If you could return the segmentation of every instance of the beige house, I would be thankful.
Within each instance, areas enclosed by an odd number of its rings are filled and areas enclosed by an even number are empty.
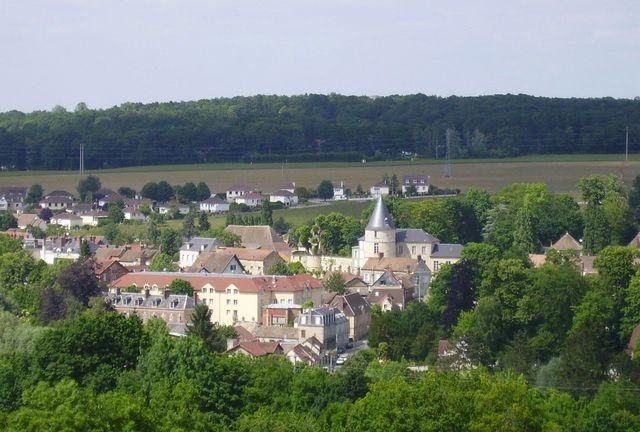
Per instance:
[[[137,289],[149,289],[151,294],[164,292],[174,279],[179,279],[188,281],[194,289],[198,302],[206,304],[212,312],[212,321],[224,325],[231,325],[237,322],[245,322],[262,324],[263,314],[263,308],[272,304],[300,305],[308,301],[317,304],[321,304],[322,286],[320,281],[308,275],[282,276],[261,276],[173,272],[138,272],[126,274],[112,283],[111,290],[119,289],[124,290],[130,287]]]
[[[334,307],[320,307],[307,309],[297,317],[294,326],[298,331],[301,339],[305,339],[313,336],[321,342],[325,349],[329,350],[339,348],[344,348],[348,342],[349,332],[349,324],[347,319],[344,314]]]
[[[371,306],[366,298],[356,293],[342,296],[337,294],[331,302],[330,306],[335,307],[343,313],[349,322],[349,339],[352,341],[357,341],[365,338],[368,333],[371,321]]]
[[[266,270],[274,264],[278,262],[284,263],[284,260],[276,251],[267,249],[252,249],[228,247],[222,247],[217,250],[222,253],[233,254],[237,256],[247,273],[253,275],[264,275]]]

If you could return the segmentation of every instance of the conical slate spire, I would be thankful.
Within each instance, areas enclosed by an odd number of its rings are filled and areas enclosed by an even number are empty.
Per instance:
[[[386,230],[395,229],[388,209],[383,200],[382,196],[379,196],[373,211],[366,228],[368,230]]]

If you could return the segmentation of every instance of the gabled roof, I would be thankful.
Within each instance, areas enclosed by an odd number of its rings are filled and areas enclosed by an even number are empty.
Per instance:
[[[241,225],[228,225],[225,229],[225,231],[238,235],[241,239],[242,246],[249,248],[262,249],[281,250],[284,246],[288,247],[280,235],[271,227],[267,225],[249,225],[245,226]]]
[[[578,250],[578,251],[582,250],[582,244],[573,237],[567,232],[557,241],[551,245],[551,248],[558,250]]]
[[[96,276],[100,276],[108,271],[112,270],[117,267],[117,271],[128,273],[130,271],[117,260],[111,259],[109,260],[94,260],[94,272]]]
[[[271,196],[280,197],[294,197],[295,195],[291,192],[287,190],[279,190],[271,194]]]
[[[182,244],[180,251],[191,251],[210,252],[215,251],[219,247],[223,246],[225,245],[216,238],[198,237],[194,237]]]
[[[228,354],[237,353],[240,351],[244,351],[245,353],[254,357],[258,357],[273,354],[277,354],[283,352],[282,346],[277,342],[270,342],[250,341],[242,342],[226,351]]]
[[[640,232],[629,242],[628,247],[640,248]]]
[[[249,192],[242,195],[236,198],[238,200],[262,200],[265,198],[261,194],[253,192]]]
[[[234,261],[239,267],[233,273],[238,274],[242,274],[246,272],[241,262],[235,254],[222,251],[218,252],[203,252],[199,254],[192,266],[186,269],[189,272],[200,272],[204,271],[208,273],[223,273]]]
[[[388,209],[382,197],[378,197],[378,198],[373,211],[369,220],[366,230],[390,230],[395,229]]]
[[[386,287],[403,287],[402,279],[398,277],[390,270],[385,270],[383,274],[372,284],[372,288],[381,286]]]
[[[234,254],[242,261],[264,261],[272,255],[280,256],[274,250],[264,249],[237,248],[235,247],[225,247],[223,248],[219,248],[219,251],[223,253]]]
[[[402,184],[407,186],[412,185],[428,185],[429,183],[429,176],[425,175],[405,175],[402,180]]]
[[[360,316],[371,312],[371,306],[368,300],[357,293],[347,294],[343,296],[335,296],[330,305],[339,309],[348,317]]]

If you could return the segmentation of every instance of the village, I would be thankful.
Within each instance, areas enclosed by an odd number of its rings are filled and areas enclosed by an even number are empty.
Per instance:
[[[11,237],[21,239],[24,248],[31,251],[34,257],[51,265],[60,260],[81,260],[83,243],[89,249],[95,276],[102,284],[104,300],[110,308],[127,316],[136,315],[145,322],[154,317],[162,319],[173,337],[185,336],[196,305],[201,304],[208,306],[211,321],[217,325],[234,327],[236,337],[227,340],[227,352],[258,356],[275,354],[285,356],[294,364],[301,362],[313,366],[334,367],[343,363],[353,346],[366,346],[372,311],[404,310],[411,301],[425,301],[429,295],[429,284],[443,265],[458,262],[463,248],[462,244],[447,244],[423,230],[396,227],[383,198],[392,192],[388,180],[371,186],[369,194],[375,205],[362,236],[351,248],[351,256],[316,255],[303,247],[288,244],[285,238],[268,225],[227,225],[224,231],[240,238],[238,247],[227,246],[217,238],[195,236],[183,239],[174,269],[150,270],[151,263],[161,253],[160,248],[139,243],[112,245],[99,235],[83,239],[73,235],[74,230],[84,226],[96,226],[109,215],[109,203],[121,202],[125,220],[148,220],[148,209],[165,215],[170,208],[183,214],[196,210],[207,214],[226,213],[233,203],[256,207],[268,199],[248,185],[234,185],[225,192],[226,199],[214,195],[190,205],[174,203],[158,203],[146,198],[128,198],[106,189],[96,191],[94,203],[78,202],[71,193],[60,191],[47,192],[37,204],[41,212],[46,209],[53,211],[49,221],[43,220],[37,212],[22,212],[26,188],[6,188],[0,191],[0,209],[16,214],[18,226],[5,231]],[[429,192],[429,176],[404,176],[401,183],[403,194],[424,195]],[[288,207],[299,205],[292,183],[269,195],[268,200]],[[582,245],[567,233],[550,247],[563,251],[580,251]],[[40,238],[33,237],[33,226],[45,233],[48,225],[57,225],[65,230],[65,235]],[[270,274],[269,269],[296,262],[306,271],[296,274]],[[594,274],[593,257],[580,254],[579,266],[583,275]],[[333,200],[347,199],[343,182],[333,183]],[[170,292],[175,281],[186,283],[190,288],[187,293]],[[546,255],[530,254],[530,259],[537,267],[544,263]],[[447,356],[448,340],[440,342],[439,355]],[[338,290],[328,282],[332,277],[340,282]]]

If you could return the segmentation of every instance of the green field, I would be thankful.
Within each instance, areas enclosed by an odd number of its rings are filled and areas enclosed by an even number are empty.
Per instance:
[[[445,166],[441,161],[425,160],[384,162],[352,164],[344,163],[275,164],[253,165],[249,164],[171,165],[152,167],[141,167],[112,170],[88,171],[83,174],[76,172],[0,172],[0,186],[29,186],[35,183],[43,185],[45,192],[59,189],[74,192],[79,180],[90,174],[98,176],[103,186],[115,190],[123,185],[139,190],[146,182],[164,180],[173,185],[181,185],[190,181],[195,182],[204,181],[213,192],[224,192],[229,186],[240,183],[252,186],[265,193],[273,192],[285,183],[294,182],[298,186],[314,188],[324,179],[335,181],[344,181],[345,187],[355,190],[358,184],[366,191],[386,173],[390,175],[425,174],[431,176],[431,183],[441,188],[451,188],[465,190],[471,187],[484,188],[494,193],[508,184],[516,182],[545,182],[552,191],[575,193],[578,179],[593,174],[613,174],[622,177],[628,184],[640,171],[640,158],[633,156],[627,161],[620,155],[594,155],[576,156],[561,156],[528,157],[512,159],[451,161],[450,176],[445,176]]]

